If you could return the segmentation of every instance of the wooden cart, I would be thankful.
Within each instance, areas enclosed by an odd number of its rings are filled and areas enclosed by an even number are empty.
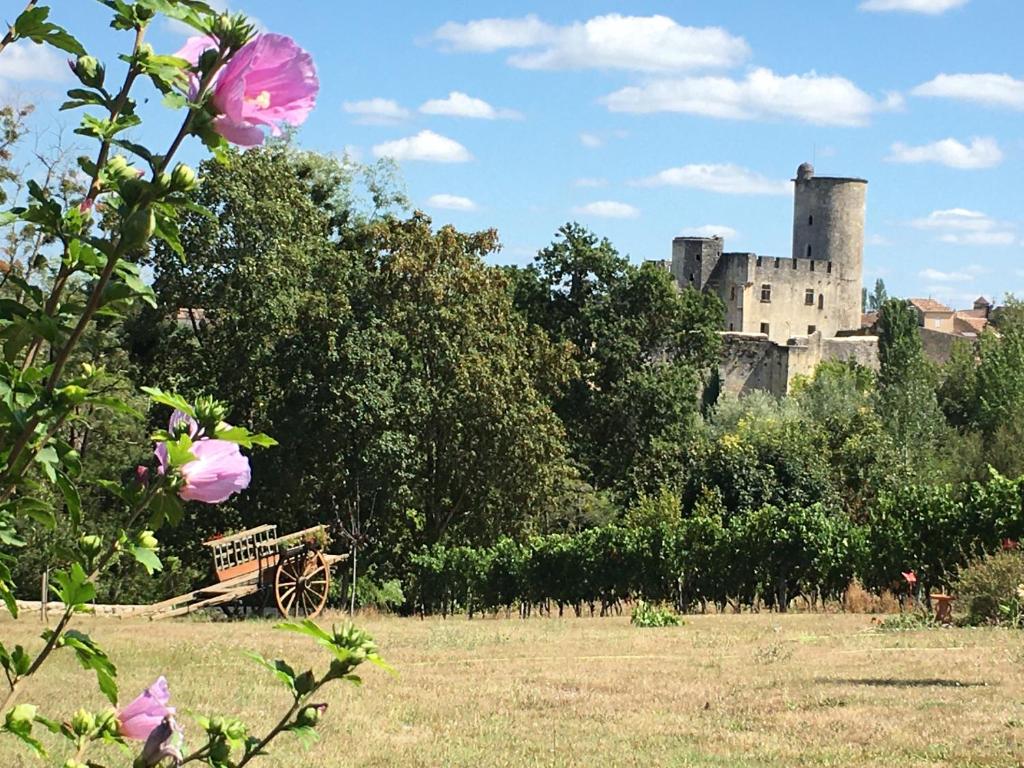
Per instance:
[[[280,536],[275,525],[262,525],[227,536],[202,542],[211,550],[216,584],[137,609],[128,615],[161,619],[190,614],[201,609],[219,607],[231,615],[240,614],[251,607],[261,612],[272,604],[283,617],[315,617],[323,610],[328,597],[331,567],[348,556],[322,552],[325,527],[319,526]]]

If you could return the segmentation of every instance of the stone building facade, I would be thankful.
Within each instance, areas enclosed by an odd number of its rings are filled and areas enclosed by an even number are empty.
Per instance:
[[[679,287],[716,293],[725,305],[723,359],[720,371],[723,391],[737,394],[759,388],[784,395],[794,375],[811,373],[819,361],[836,359],[853,360],[877,368],[877,337],[857,335],[861,327],[863,254],[867,183],[866,179],[816,176],[809,162],[799,166],[794,183],[794,206],[792,252],[787,258],[743,252],[726,252],[721,237],[678,237],[673,240],[671,262],[658,262],[669,269]]]

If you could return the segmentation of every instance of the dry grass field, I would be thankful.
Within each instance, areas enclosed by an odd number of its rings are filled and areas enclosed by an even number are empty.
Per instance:
[[[892,633],[876,632],[871,617],[860,615],[757,615],[690,616],[680,628],[636,629],[624,618],[503,620],[366,618],[361,623],[375,635],[398,677],[370,668],[363,688],[337,686],[329,691],[324,739],[305,752],[273,756],[255,764],[271,768],[307,766],[512,766],[844,766],[1019,766],[1024,756],[1024,633],[1001,630],[948,629]],[[232,710],[251,722],[267,722],[266,712],[277,712],[285,696],[276,683],[241,654],[244,648],[310,665],[323,659],[306,639],[274,631],[270,623],[193,621],[150,623],[91,618],[85,626],[118,660],[123,697],[127,700],[159,674],[167,675],[179,711]],[[36,700],[48,714],[67,716],[82,696],[99,709],[103,703],[87,675],[65,656],[46,669],[23,700]],[[0,740],[0,767],[40,764],[6,738]],[[27,641],[36,624],[0,622],[3,642]]]

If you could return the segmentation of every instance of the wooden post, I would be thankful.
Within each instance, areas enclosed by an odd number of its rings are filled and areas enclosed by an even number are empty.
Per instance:
[[[47,624],[47,606],[49,594],[49,566],[44,571],[41,582],[41,602],[40,611],[42,623]]]
[[[357,572],[357,560],[358,546],[353,538],[352,549],[352,580],[351,589],[350,612],[350,617],[354,617],[356,598]]]

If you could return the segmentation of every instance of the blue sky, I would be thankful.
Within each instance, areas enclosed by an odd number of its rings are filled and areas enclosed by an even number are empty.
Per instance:
[[[327,152],[349,151],[366,161],[385,154],[398,156],[412,201],[440,222],[466,229],[497,227],[505,249],[494,262],[526,263],[566,220],[579,219],[635,260],[668,257],[674,235],[721,232],[729,249],[788,256],[792,213],[789,180],[800,162],[813,160],[819,174],[860,176],[869,179],[865,282],[883,276],[892,294],[935,297],[962,307],[980,293],[998,297],[1010,290],[1024,295],[1024,224],[1019,181],[1024,175],[1024,75],[1017,38],[1024,23],[1024,5],[1017,0],[757,0],[649,2],[356,2],[242,0],[231,7],[251,13],[267,29],[291,35],[315,56],[321,79],[320,104],[298,136],[303,146]],[[52,60],[28,49],[0,56],[0,94],[37,102],[39,127],[72,126],[74,118],[56,112],[64,75]],[[78,1],[79,19],[54,18],[79,27],[89,49],[102,53],[118,36],[106,28],[102,7]],[[184,36],[165,24],[150,35],[157,49],[176,51]],[[151,124],[142,138],[156,138],[166,126]]]

